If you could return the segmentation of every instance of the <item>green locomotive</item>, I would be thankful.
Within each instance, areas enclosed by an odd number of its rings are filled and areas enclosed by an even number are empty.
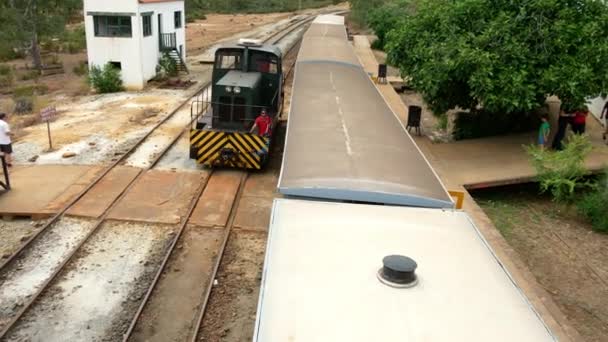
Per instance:
[[[212,79],[211,94],[203,93],[202,98],[193,103],[193,115],[198,115],[190,135],[190,157],[200,164],[210,167],[229,167],[260,170],[268,160],[273,133],[283,106],[283,85],[282,54],[279,48],[275,46],[263,45],[255,41],[242,41],[238,45],[222,47],[216,51]],[[268,116],[258,119],[263,111]]]

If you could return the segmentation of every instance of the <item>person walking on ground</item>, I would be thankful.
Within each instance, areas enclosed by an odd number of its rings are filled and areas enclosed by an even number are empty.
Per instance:
[[[12,152],[11,133],[9,124],[7,122],[6,113],[0,113],[0,152],[4,153],[6,163],[10,168],[12,165],[12,155],[11,157]]]
[[[606,140],[608,132],[608,100],[605,104],[601,113],[601,115],[600,119],[604,119],[605,117],[605,129],[603,135],[603,140]],[[607,143],[608,145],[608,142]]]
[[[562,109],[560,112],[558,122],[558,128],[553,140],[552,145],[553,150],[562,150],[563,148],[562,140],[565,138],[566,132],[568,126],[571,122],[573,115],[566,113],[566,111]]]
[[[543,113],[541,117],[541,124],[539,130],[538,143],[541,150],[544,150],[547,142],[549,138],[550,131],[549,116],[547,113]]]
[[[250,131],[250,133],[253,133],[256,129],[257,128],[259,136],[266,137],[271,135],[271,128],[272,122],[271,118],[267,115],[267,113],[265,109],[263,109],[260,115],[256,118],[253,126]]]
[[[576,111],[572,120],[572,128],[574,133],[579,135],[585,133],[586,125],[586,119],[589,113],[589,111],[587,107],[586,106]]]

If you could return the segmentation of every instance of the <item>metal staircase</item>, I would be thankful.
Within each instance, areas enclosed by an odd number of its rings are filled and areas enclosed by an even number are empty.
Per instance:
[[[183,59],[181,54],[177,47],[176,37],[175,33],[164,33],[159,35],[159,43],[160,51],[164,53],[173,60],[175,61],[177,68],[178,72],[182,72],[189,73],[186,63]]]

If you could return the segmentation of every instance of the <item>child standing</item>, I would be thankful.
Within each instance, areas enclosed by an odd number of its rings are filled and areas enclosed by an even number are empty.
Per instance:
[[[541,122],[542,120],[539,130],[538,141],[539,147],[543,150],[544,150],[547,140],[548,142],[550,131],[549,116],[547,113],[543,113],[541,117]]]

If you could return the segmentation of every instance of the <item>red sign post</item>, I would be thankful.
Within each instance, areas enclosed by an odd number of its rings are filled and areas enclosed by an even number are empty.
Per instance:
[[[46,122],[47,124],[47,128],[49,143],[49,150],[53,151],[52,150],[52,143],[50,127],[50,121],[55,117],[56,113],[56,108],[57,107],[53,106],[52,107],[48,107],[44,109],[40,112],[41,120]]]

